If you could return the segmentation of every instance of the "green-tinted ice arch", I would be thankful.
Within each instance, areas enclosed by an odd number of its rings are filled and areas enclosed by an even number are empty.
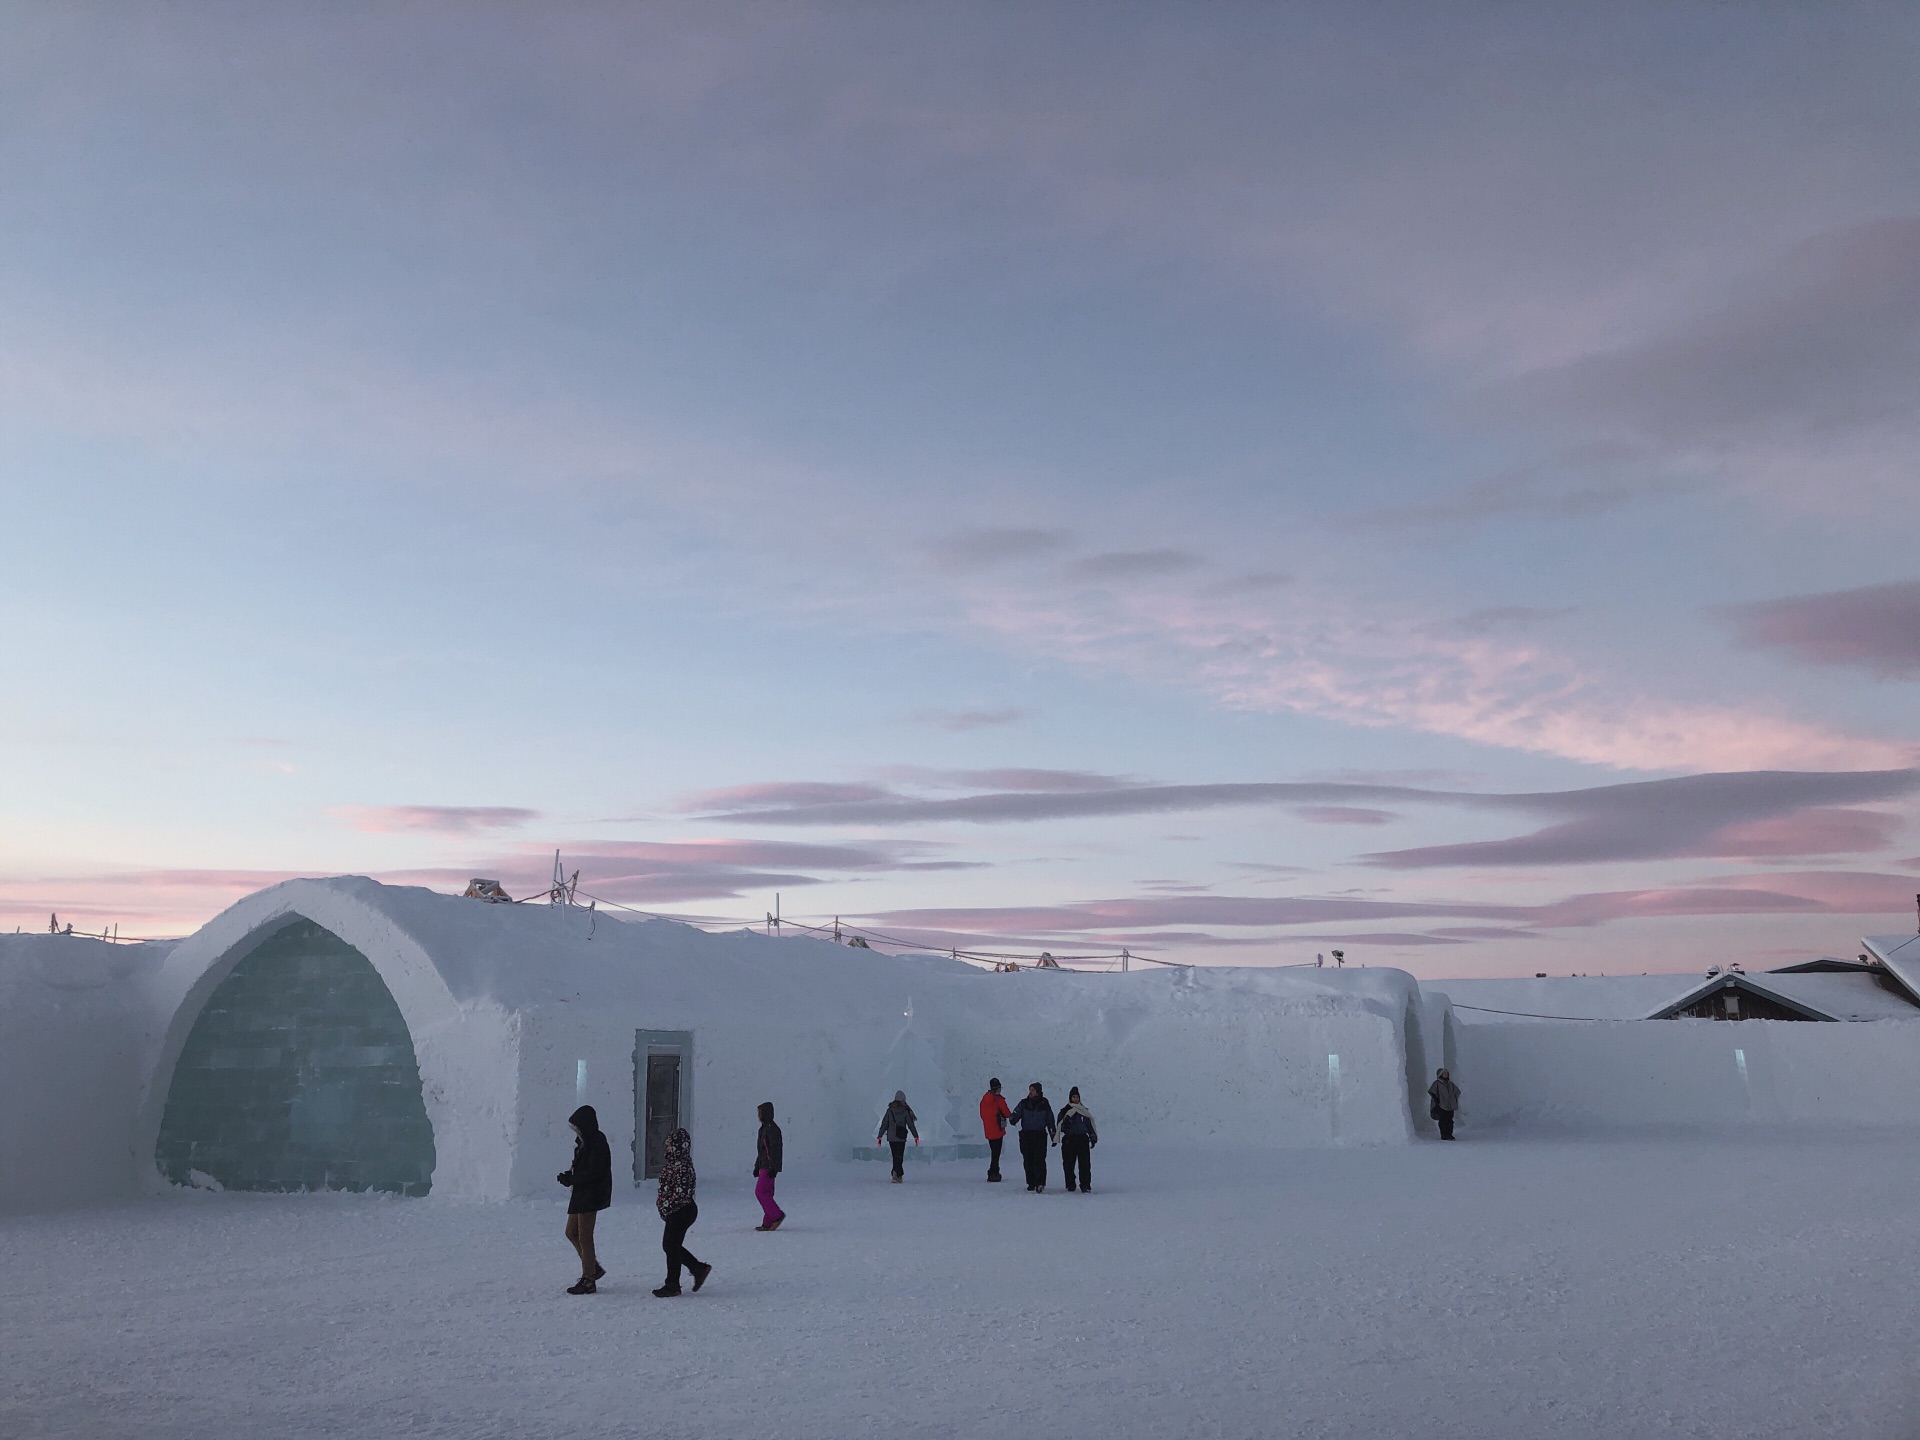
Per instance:
[[[172,1076],[156,1148],[157,1166],[167,1179],[186,1185],[195,1170],[230,1189],[259,1191],[376,1190],[417,1197],[429,1193],[436,1151],[412,1040],[399,1006],[367,956],[316,923],[300,918],[267,936],[217,985],[191,1028]]]

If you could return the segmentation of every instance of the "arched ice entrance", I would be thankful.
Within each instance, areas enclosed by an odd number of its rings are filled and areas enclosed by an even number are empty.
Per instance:
[[[437,1158],[412,1038],[393,995],[365,955],[314,921],[296,917],[261,940],[216,986],[191,1027],[173,1071],[154,1154],[159,1170],[177,1184],[193,1183],[196,1171],[229,1189],[271,1191],[336,1189],[384,1191],[413,1196],[428,1194]]]

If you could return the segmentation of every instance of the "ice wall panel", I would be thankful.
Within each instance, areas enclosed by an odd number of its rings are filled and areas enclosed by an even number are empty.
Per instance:
[[[279,1191],[314,1189],[376,1190],[423,1196],[430,1188],[435,1162],[433,1132],[425,1111],[413,1043],[396,1002],[367,957],[315,923],[300,919],[275,932],[238,963],[214,991],[195,1021],[172,1075],[155,1160],[165,1177],[184,1184],[196,1169],[232,1189]]]

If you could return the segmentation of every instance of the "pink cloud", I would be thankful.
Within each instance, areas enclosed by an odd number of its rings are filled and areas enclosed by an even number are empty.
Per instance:
[[[153,868],[59,877],[0,876],[0,917],[26,930],[44,930],[51,912],[80,929],[96,933],[116,923],[125,937],[161,937],[186,935],[244,895],[294,876],[295,872],[213,868],[203,869]]]
[[[785,808],[862,803],[886,798],[890,792],[873,784],[791,781],[751,783],[697,792],[682,797],[676,808],[689,813],[728,812],[775,807]]]
[[[1407,728],[1507,749],[1635,770],[1691,770],[1900,767],[1920,752],[1911,742],[1857,734],[1789,716],[1768,703],[1739,704],[1653,696],[1525,636],[1437,630],[1423,613],[1343,598],[1339,605],[1144,581],[1123,590],[1092,592],[1024,587],[1016,596],[998,587],[958,582],[967,622],[1031,652],[1124,673],[1141,681],[1197,689],[1230,708],[1303,713],[1368,728]]]
[[[1901,826],[1901,818],[1883,812],[1841,808],[1818,808],[1727,827],[1710,843],[1709,853],[1731,858],[1797,857],[1871,852],[1887,847]]]
[[[342,806],[333,812],[355,829],[367,833],[389,833],[423,831],[454,835],[470,834],[495,829],[515,828],[539,817],[540,811],[518,807],[478,806],[390,805],[386,806]]]
[[[1817,901],[1822,907],[1836,912],[1863,915],[1910,915],[1914,912],[1916,877],[1869,871],[1826,871],[1814,870],[1728,877],[1726,884],[1764,889],[1788,889]]]
[[[1920,678],[1920,580],[1825,593],[1804,595],[1730,607],[1726,610],[1743,644],[1780,650],[1807,664],[1858,667],[1887,680]]]
[[[1329,825],[1354,825],[1375,826],[1388,823],[1398,817],[1392,812],[1370,808],[1335,806],[1303,806],[1295,809],[1294,814],[1311,823]]]

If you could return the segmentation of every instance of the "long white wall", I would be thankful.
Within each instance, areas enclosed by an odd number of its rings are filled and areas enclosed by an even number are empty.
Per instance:
[[[1866,1023],[1678,1020],[1574,1024],[1477,1024],[1458,1027],[1456,1078],[1463,1087],[1461,1124],[1556,1130],[1787,1123],[1842,1125],[1907,1124],[1920,1121],[1920,1022],[1891,1020]]]
[[[1411,979],[1374,972],[1385,998],[1372,1007],[1345,1000],[1336,992],[1292,1004],[1258,973],[1220,970],[1129,975],[1021,974],[908,975],[897,981],[939,1070],[937,1089],[907,1086],[928,1138],[941,1111],[951,1116],[958,1141],[981,1142],[976,1106],[990,1076],[1000,1076],[1012,1101],[1038,1078],[1056,1107],[1077,1084],[1111,1143],[1215,1143],[1262,1147],[1405,1143],[1412,1132],[1406,1038],[1419,1033]],[[907,1021],[901,1009],[852,1016],[831,1028],[801,1006],[762,1010],[731,996],[649,996],[642,992],[626,1003],[542,1007],[521,1020],[518,1141],[511,1193],[547,1195],[571,1150],[565,1119],[580,1098],[595,1106],[613,1151],[617,1176],[631,1176],[636,1123],[633,1049],[636,1028],[692,1031],[691,1102],[696,1165],[750,1168],[758,1102],[773,1100],[792,1160],[841,1159],[872,1140],[882,1104],[894,1084],[888,1061]]]

